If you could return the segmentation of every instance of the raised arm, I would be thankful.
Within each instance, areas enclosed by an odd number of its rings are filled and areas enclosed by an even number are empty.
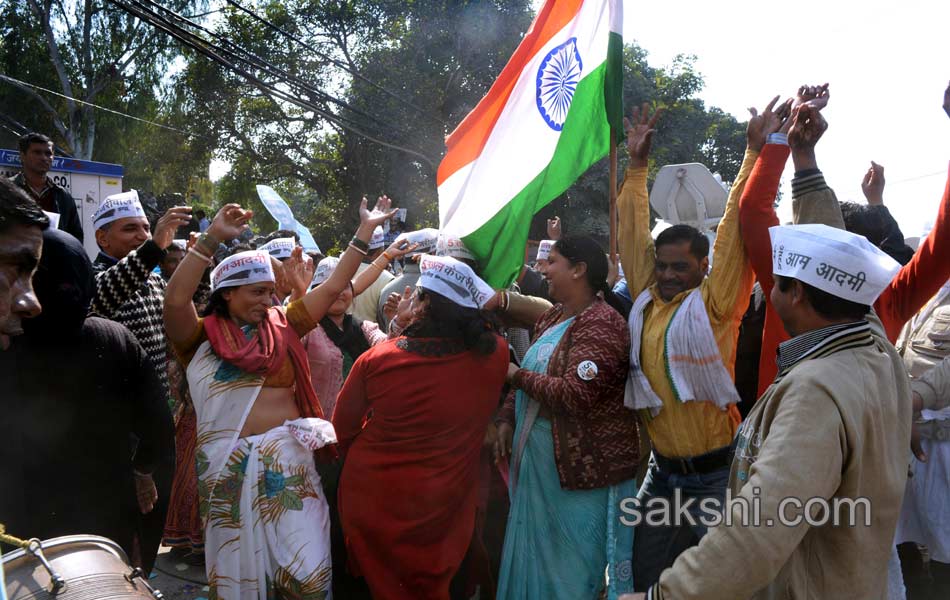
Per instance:
[[[152,239],[148,240],[124,257],[118,263],[96,275],[97,289],[91,305],[91,312],[111,319],[121,306],[128,302],[147,280],[152,272],[159,264],[164,257],[166,248],[171,245],[178,227],[186,225],[190,220],[191,207],[172,207],[158,220]]]
[[[768,228],[780,224],[773,205],[790,151],[787,141],[787,128],[791,122],[790,116],[783,125],[781,114],[771,111],[774,101],[760,114],[751,108],[752,117],[747,128],[748,145],[751,150],[761,150],[739,202],[739,214],[740,230],[746,253],[756,277],[762,287],[764,296],[768,298],[772,285],[771,241]]]
[[[210,263],[210,258],[221,243],[229,241],[239,236],[254,213],[244,210],[236,204],[228,204],[220,209],[206,232],[199,237],[195,245],[185,255],[166,287],[163,311],[166,333],[172,345],[184,343],[192,337],[198,326],[198,315],[192,300],[204,273]]]
[[[647,172],[656,124],[663,112],[662,108],[656,110],[651,118],[649,106],[644,101],[642,109],[634,108],[630,119],[624,119],[623,123],[627,133],[627,151],[630,155],[630,163],[617,199],[617,211],[619,215],[620,261],[627,276],[627,286],[630,290],[630,295],[635,298],[655,281],[654,264],[653,238],[650,234],[650,195],[647,189]]]
[[[715,243],[713,249],[713,268],[709,278],[707,306],[711,314],[722,320],[737,318],[745,311],[754,282],[753,274],[746,255],[739,226],[739,200],[758,157],[759,151],[747,147],[740,170],[731,188],[723,216],[717,228]]]
[[[306,294],[302,300],[304,307],[314,323],[319,322],[339,295],[350,283],[367,251],[368,243],[376,226],[380,225],[395,214],[396,210],[390,210],[390,200],[384,196],[377,201],[376,206],[372,212],[368,210],[366,197],[362,199],[360,207],[360,223],[353,240],[341,257],[338,265],[329,278]],[[374,276],[379,275],[374,270]]]

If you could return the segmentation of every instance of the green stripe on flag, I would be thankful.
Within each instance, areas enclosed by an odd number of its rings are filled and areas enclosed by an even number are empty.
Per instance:
[[[622,119],[622,84],[616,80],[622,75],[618,65],[622,66],[622,41],[619,35],[610,33],[608,59],[579,82],[551,161],[541,172],[504,207],[476,231],[463,238],[465,245],[478,259],[481,277],[495,289],[507,287],[519,274],[524,262],[524,253],[532,218],[541,209],[563,193],[589,168],[608,153],[610,128],[614,121]],[[540,115],[528,115],[524,118],[541,118]]]

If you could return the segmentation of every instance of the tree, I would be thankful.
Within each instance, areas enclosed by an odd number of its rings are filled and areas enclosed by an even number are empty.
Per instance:
[[[2,13],[2,45],[0,49],[0,62],[15,79],[54,90],[62,95],[56,97],[29,86],[4,80],[19,89],[18,97],[7,88],[2,94],[3,106],[27,126],[51,132],[74,157],[92,160],[99,135],[99,114],[90,104],[98,104],[123,112],[124,106],[140,97],[153,97],[174,53],[169,39],[106,0],[11,0]],[[204,0],[166,0],[163,5],[178,11],[204,4]]]

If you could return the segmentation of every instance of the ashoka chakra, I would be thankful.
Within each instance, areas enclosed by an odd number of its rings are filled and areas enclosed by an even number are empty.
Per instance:
[[[537,76],[537,106],[546,123],[554,130],[560,131],[566,119],[575,90],[581,77],[583,65],[576,46],[576,37],[569,40],[553,49],[545,56],[539,68]]]

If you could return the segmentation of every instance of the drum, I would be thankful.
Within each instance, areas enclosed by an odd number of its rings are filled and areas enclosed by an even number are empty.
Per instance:
[[[40,542],[34,539],[29,549],[18,549],[3,555],[2,562],[6,580],[6,592],[9,600],[43,599],[72,600],[117,599],[163,599],[162,593],[151,588],[141,570],[130,567],[126,555],[120,546],[107,538],[85,535],[75,535],[55,538]]]

